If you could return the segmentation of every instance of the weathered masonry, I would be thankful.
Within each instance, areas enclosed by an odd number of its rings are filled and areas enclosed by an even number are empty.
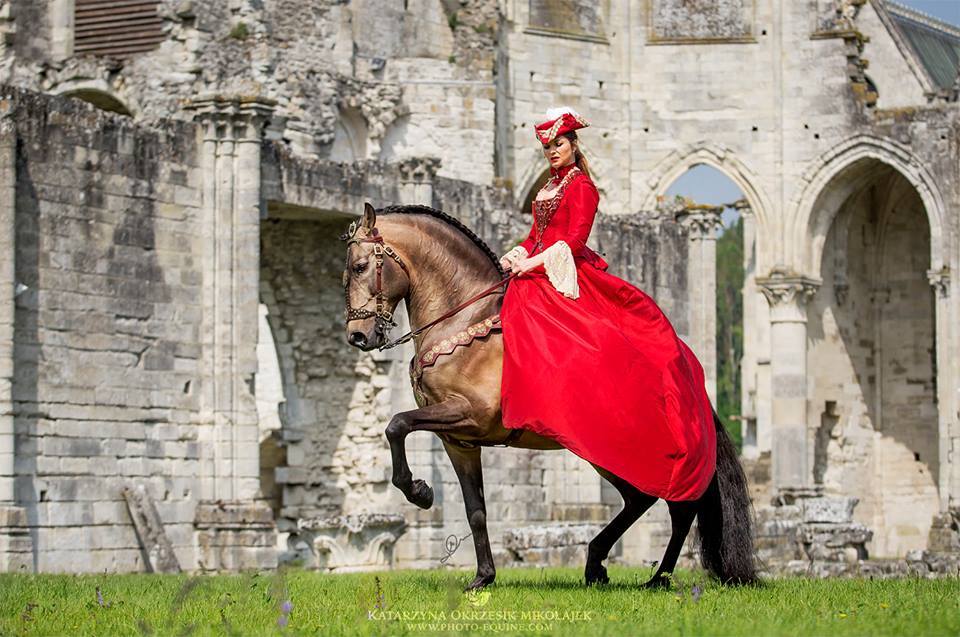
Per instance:
[[[618,273],[652,294],[703,361],[715,392],[715,208],[666,204],[663,194],[690,167],[705,163],[724,173],[741,189],[746,259],[742,420],[765,554],[828,564],[960,550],[960,332],[960,212],[957,58],[960,30],[893,3],[877,0],[712,3],[503,0],[123,0],[1,0],[0,5],[0,463],[0,568],[45,571],[133,571],[155,566],[149,543],[161,532],[184,570],[239,569],[296,560],[320,569],[436,565],[468,530],[455,477],[437,441],[425,434],[410,438],[411,463],[438,488],[433,510],[416,511],[391,487],[384,427],[391,414],[413,405],[406,373],[410,350],[362,355],[343,343],[341,275],[344,251],[337,237],[364,204],[423,203],[454,214],[502,252],[524,235],[530,201],[547,174],[530,126],[547,107],[568,103],[593,122],[582,134],[601,192],[601,212],[592,240]],[[484,455],[488,515],[499,564],[581,561],[587,539],[619,509],[619,498],[589,466],[570,454],[496,449]],[[658,558],[665,540],[664,511],[656,508],[623,539],[617,558],[634,564]],[[471,564],[473,552],[461,546],[445,564]],[[160,528],[138,535],[134,518]]]

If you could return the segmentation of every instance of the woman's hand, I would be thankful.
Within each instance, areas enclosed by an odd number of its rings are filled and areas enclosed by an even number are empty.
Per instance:
[[[499,262],[500,266],[503,270],[508,272],[515,269],[515,264],[519,261],[527,257],[528,253],[525,247],[518,245],[501,257]]]
[[[530,272],[538,268],[542,268],[544,259],[542,253],[529,258],[525,258],[518,261],[513,265],[513,271],[525,274]]]

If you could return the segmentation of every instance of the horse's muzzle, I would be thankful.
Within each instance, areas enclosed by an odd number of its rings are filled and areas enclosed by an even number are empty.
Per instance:
[[[348,343],[353,346],[362,349],[366,348],[367,344],[367,336],[363,332],[355,331],[350,333],[348,337]]]

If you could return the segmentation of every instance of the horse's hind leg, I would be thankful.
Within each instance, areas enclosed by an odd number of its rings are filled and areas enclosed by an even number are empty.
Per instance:
[[[624,509],[588,544],[587,560],[585,570],[585,582],[587,586],[598,583],[609,583],[609,578],[605,568],[602,563],[608,556],[611,549],[616,542],[637,519],[639,519],[659,498],[645,494],[626,481],[603,469],[594,465],[595,469],[616,488],[624,499]]]
[[[673,572],[684,543],[697,512],[698,501],[679,501],[675,502],[667,502],[671,518],[672,533],[667,548],[656,573],[644,586],[648,588],[667,588],[670,584],[669,575]]]

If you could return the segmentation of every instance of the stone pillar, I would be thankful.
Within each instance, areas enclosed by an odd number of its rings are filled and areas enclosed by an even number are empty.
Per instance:
[[[770,306],[772,407],[771,412],[772,456],[772,479],[775,496],[791,499],[795,496],[811,495],[814,491],[811,454],[807,428],[807,349],[806,304],[820,286],[818,281],[776,268],[766,277],[756,279]]]
[[[276,563],[276,530],[268,503],[256,499],[259,487],[259,437],[255,392],[259,296],[259,231],[261,212],[260,144],[263,128],[273,109],[274,102],[256,97],[226,97],[218,95],[202,95],[189,104],[202,128],[203,195],[201,233],[205,248],[203,255],[204,286],[202,340],[206,368],[201,383],[201,426],[205,429],[200,501],[196,515],[200,567],[207,570],[275,567]]]
[[[758,293],[755,279],[755,250],[756,220],[751,208],[745,200],[739,200],[733,206],[740,214],[743,226],[743,257],[744,281],[741,289],[742,297],[742,307],[743,351],[741,363],[741,410],[742,456],[749,458],[755,458],[759,456],[757,413],[758,375],[757,310]]]
[[[15,297],[17,293],[15,275],[15,211],[16,189],[16,128],[8,113],[1,113],[0,118],[0,572],[28,569],[32,571],[32,545],[25,508],[16,505],[14,484],[15,476],[15,443],[13,397],[12,391],[14,374]]]
[[[956,507],[960,506],[960,479],[957,456],[960,451],[960,434],[954,421],[958,409],[956,377],[957,346],[954,342],[956,317],[951,321],[951,300],[950,296],[951,280],[949,267],[945,266],[937,270],[928,270],[927,275],[933,289],[935,308],[935,329],[937,384],[939,471],[938,486],[941,513],[946,513],[952,505]]]
[[[701,362],[704,369],[707,392],[712,402],[716,406],[716,382],[717,366],[716,343],[716,232],[721,224],[722,206],[710,206],[690,205],[676,213],[676,218],[687,230],[690,247],[688,261],[688,293],[690,301],[690,346]]]

